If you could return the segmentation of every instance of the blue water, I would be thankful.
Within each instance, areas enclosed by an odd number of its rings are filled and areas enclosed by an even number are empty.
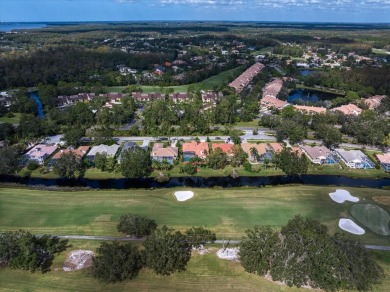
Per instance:
[[[43,110],[43,106],[41,102],[37,93],[38,92],[32,92],[29,94],[32,99],[34,99],[34,100],[37,104],[37,109],[38,115],[40,118],[44,118],[45,116]]]
[[[300,73],[300,75],[304,77],[307,76],[311,75],[315,72],[311,70],[301,70]]]
[[[11,32],[12,30],[29,29],[37,29],[42,28],[47,26],[46,24],[42,23],[16,23],[4,22],[0,22],[0,32]]]
[[[302,89],[294,89],[290,94],[287,101],[290,103],[295,103],[293,102],[297,99],[299,99],[305,102],[309,102],[314,103],[319,101],[320,100],[320,96],[319,95],[317,92],[310,91]]]

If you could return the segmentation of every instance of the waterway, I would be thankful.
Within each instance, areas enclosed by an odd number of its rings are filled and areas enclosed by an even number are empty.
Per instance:
[[[137,179],[118,179],[96,180],[82,178],[80,179],[53,179],[31,178],[24,178],[16,176],[4,175],[0,175],[0,183],[14,183],[34,187],[40,186],[49,187],[74,187],[98,189],[120,189],[143,188],[161,188],[184,187],[209,188],[216,187],[228,188],[237,187],[263,187],[269,185],[297,184],[314,185],[328,185],[358,187],[381,188],[390,186],[390,178],[374,179],[368,179],[362,178],[356,179],[344,176],[330,175],[305,175],[298,177],[279,176],[257,177],[240,177],[235,179],[230,177],[211,177],[207,178],[201,177],[173,177],[168,182],[162,183],[156,182],[153,178]]]
[[[34,23],[22,22],[18,23],[12,22],[0,22],[0,32],[10,32],[14,30],[34,29],[37,29],[42,28],[47,26],[47,24],[41,23]]]
[[[37,92],[32,92],[28,94],[30,95],[29,96],[36,102],[37,106],[37,111],[38,115],[40,118],[44,118],[45,116],[43,110],[43,106],[41,100],[40,100]]]
[[[329,100],[337,97],[337,95],[323,92],[304,89],[296,89],[292,91],[291,91],[288,97],[287,101],[290,103],[295,103],[296,100],[299,100],[305,103],[315,103],[320,101]]]

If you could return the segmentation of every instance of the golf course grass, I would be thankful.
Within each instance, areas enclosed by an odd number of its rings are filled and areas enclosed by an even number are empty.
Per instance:
[[[57,189],[53,191],[9,188],[0,188],[0,231],[25,229],[38,234],[47,233],[59,235],[105,235],[124,236],[116,231],[116,225],[121,215],[133,212],[155,219],[159,225],[165,224],[171,227],[182,230],[192,226],[204,226],[213,230],[219,239],[239,239],[244,233],[245,229],[258,225],[269,225],[278,228],[297,214],[318,219],[329,227],[331,233],[338,231],[342,232],[338,227],[338,218],[349,217],[348,209],[355,203],[349,202],[338,204],[332,201],[328,194],[337,188],[293,185],[261,188],[212,189],[179,188],[150,190],[138,189],[108,191],[104,190],[76,191],[67,192]],[[213,245],[213,251],[203,256],[194,253],[185,272],[166,277],[156,275],[146,269],[142,270],[136,279],[120,283],[107,285],[96,280],[85,270],[65,273],[62,269],[62,264],[69,252],[78,249],[96,250],[100,241],[71,240],[72,248],[56,257],[51,272],[43,274],[7,269],[0,269],[0,291],[149,291],[153,290],[168,291],[294,291],[306,291],[303,289],[291,288],[271,282],[261,277],[244,272],[239,263],[218,259],[215,253],[221,246]],[[388,190],[357,188],[343,188],[367,203],[374,203],[389,212],[390,194]],[[373,252],[385,270],[386,278],[374,291],[387,291],[390,284],[390,252]],[[365,243],[388,245],[390,236],[381,236],[369,231],[363,236],[348,235],[354,238],[361,238]],[[174,196],[174,191],[190,191],[194,191],[194,197],[184,202],[178,202]],[[377,202],[379,197],[382,203]]]
[[[390,235],[390,217],[389,213],[380,207],[374,204],[356,204],[351,207],[351,215],[360,223],[374,232],[380,235]]]
[[[337,188],[333,187],[300,186],[286,186],[255,188],[219,189],[204,189],[179,188],[148,190],[144,189],[74,191],[70,192],[4,188],[0,188],[0,231],[26,229],[34,233],[47,233],[59,235],[99,235],[122,236],[116,230],[116,225],[121,215],[132,212],[152,218],[160,225],[165,225],[181,230],[194,226],[203,226],[211,229],[216,233],[218,238],[227,238],[240,239],[246,230],[256,225],[269,225],[277,228],[287,223],[290,218],[297,214],[318,219],[329,227],[331,232],[340,231],[338,224],[338,219],[348,217],[348,208],[354,203],[348,202],[339,205],[331,199],[328,194]],[[345,188],[354,196],[364,199],[366,203],[372,202],[371,197],[385,197],[390,196],[388,190],[353,188]],[[369,232],[362,237],[370,244],[384,244],[388,243],[389,238]],[[194,192],[194,196],[191,200],[184,202],[178,202],[174,196],[174,191],[190,190]],[[388,211],[390,206],[382,205],[381,207]]]

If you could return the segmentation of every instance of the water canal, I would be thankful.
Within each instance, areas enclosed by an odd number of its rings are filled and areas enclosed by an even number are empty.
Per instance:
[[[300,177],[276,176],[254,177],[240,177],[235,179],[230,177],[173,177],[168,182],[162,183],[156,182],[153,178],[137,179],[117,179],[97,180],[81,178],[82,179],[53,179],[31,178],[24,178],[16,176],[2,175],[0,178],[0,183],[14,183],[34,187],[40,186],[47,187],[76,187],[98,189],[120,189],[143,188],[160,188],[183,187],[209,188],[216,187],[230,188],[235,187],[261,187],[269,185],[297,184],[326,186],[329,185],[341,186],[358,187],[381,188],[390,186],[390,178],[374,179],[368,179],[362,178],[356,179],[344,176],[330,175],[304,175]]]

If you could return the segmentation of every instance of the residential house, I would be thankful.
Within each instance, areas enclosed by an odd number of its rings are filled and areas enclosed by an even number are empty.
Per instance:
[[[283,86],[283,80],[279,78],[277,78],[272,81],[266,84],[263,90],[262,98],[267,97],[267,96],[270,97],[277,98],[277,97]]]
[[[311,146],[306,145],[301,147],[303,153],[305,153],[312,163],[317,164],[328,164],[328,158],[332,155],[330,150],[327,147],[323,146],[315,146],[311,147]]]
[[[135,147],[139,147],[136,143],[131,141],[126,141],[128,142],[125,142],[119,155],[117,161],[120,163],[122,159],[122,153],[123,155],[124,151],[126,151],[130,149],[134,149]]]
[[[284,148],[282,144],[280,143],[270,143],[268,144],[270,149],[273,153],[280,153],[283,149]]]
[[[182,147],[183,157],[183,161],[188,162],[191,158],[196,156],[200,158],[205,159],[207,155],[209,152],[209,144],[206,142],[199,142],[193,141],[189,143],[183,143]]]
[[[165,99],[165,95],[161,93],[154,93],[156,92],[150,93],[132,92],[132,96],[136,101],[143,102],[148,102],[156,100],[163,100]]]
[[[330,111],[337,111],[341,112],[345,115],[353,115],[357,116],[361,114],[362,110],[354,104],[350,104],[352,103],[349,104],[340,106],[341,107],[334,108]]]
[[[155,143],[153,146],[152,150],[151,155],[152,160],[155,160],[161,162],[165,161],[169,163],[169,164],[173,164],[176,159],[177,159],[178,155],[178,148],[176,147],[171,147],[171,146],[164,148],[164,147],[163,143]]]
[[[266,144],[264,143],[257,144],[255,143],[242,143],[241,146],[244,152],[245,151],[247,154],[251,161],[255,161],[254,156],[253,158],[252,152],[252,148],[254,148],[257,150],[258,156],[257,160],[256,161],[260,161],[265,159],[268,158],[272,158],[271,153],[270,155],[270,150]]]
[[[344,162],[346,166],[350,168],[361,169],[371,169],[375,167],[374,163],[361,151],[359,150],[346,150],[339,148],[334,150],[336,151],[335,152],[338,157]]]
[[[303,153],[303,151],[299,148],[301,147],[292,146],[288,149],[290,149],[290,152],[295,153],[299,154],[297,155],[301,157]]]
[[[308,115],[319,114],[325,114],[327,110],[326,108],[322,107],[306,106],[298,105],[294,105],[294,108],[298,111],[304,114],[310,114]]]
[[[381,103],[383,99],[387,97],[386,95],[374,95],[376,96],[372,96],[366,99],[364,99],[364,102],[371,110],[377,108]]]
[[[89,146],[81,146],[76,149],[69,148],[67,149],[62,149],[53,155],[53,156],[50,161],[50,164],[53,165],[58,161],[63,154],[73,153],[82,159],[85,156],[89,149]]]
[[[94,162],[95,157],[97,153],[101,154],[106,153],[107,156],[110,157],[115,157],[116,154],[120,146],[115,144],[110,146],[102,144],[101,145],[95,146],[91,148],[91,149],[86,156],[86,159],[92,163]]]
[[[221,100],[221,99],[223,96],[222,92],[207,91],[206,92],[202,91],[201,97],[204,105],[209,104],[216,105],[217,101]]]
[[[378,161],[384,169],[385,171],[390,172],[390,153],[386,153],[382,154],[376,154],[376,157]]]
[[[229,156],[232,156],[232,150],[233,144],[223,143],[213,143],[212,146],[212,151],[214,151],[218,148],[219,148]]]
[[[273,108],[280,110],[289,105],[289,103],[273,97],[269,96],[264,96],[260,101],[261,106],[268,109]]]
[[[50,146],[43,144],[39,144],[35,146],[24,155],[24,158],[29,161],[36,161],[38,164],[43,165],[45,160],[50,156],[57,150],[57,146]]]
[[[237,93],[239,93],[252,81],[254,77],[260,73],[264,67],[264,65],[260,63],[255,63],[232,82],[228,86],[234,88]]]

